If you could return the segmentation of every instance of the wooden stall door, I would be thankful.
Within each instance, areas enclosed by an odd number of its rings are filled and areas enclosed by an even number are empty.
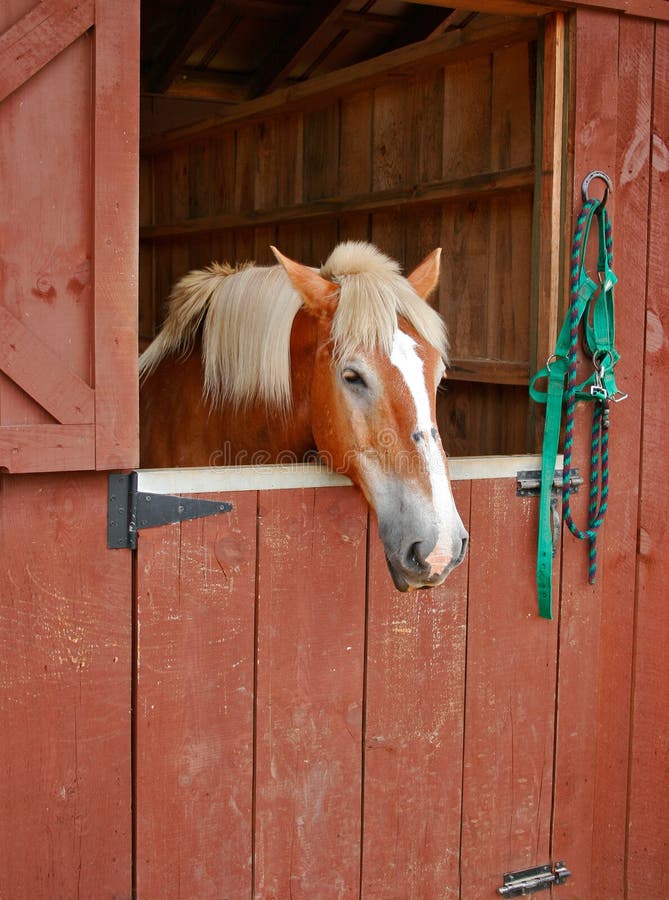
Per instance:
[[[0,470],[14,473],[105,469],[137,465],[137,209],[139,0],[5,0],[0,6],[0,293]]]
[[[131,896],[131,626],[132,560],[129,552],[106,550],[107,481],[103,473],[85,470],[131,467],[137,463],[136,288],[137,248],[137,159],[139,0],[1,0],[0,9],[0,793],[0,896],[13,900]]]
[[[237,470],[225,489],[213,485],[204,496],[233,501],[232,514],[140,532],[137,556],[136,736],[137,898],[168,897],[205,898],[460,898],[468,900],[495,896],[505,872],[550,862],[557,628],[536,615],[533,566],[537,500],[517,497],[515,477],[456,481],[456,501],[472,537],[467,561],[438,589],[405,595],[393,590],[374,522],[356,489],[340,486],[241,491],[243,473]]]

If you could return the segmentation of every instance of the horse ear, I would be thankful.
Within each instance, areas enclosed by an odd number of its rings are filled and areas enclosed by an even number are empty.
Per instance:
[[[334,313],[338,302],[339,286],[322,277],[318,272],[281,254],[275,246],[270,247],[277,260],[284,268],[293,286],[301,296],[308,311],[321,318],[331,317]]]
[[[406,277],[418,295],[424,299],[428,297],[436,287],[439,281],[441,248],[436,248]]]

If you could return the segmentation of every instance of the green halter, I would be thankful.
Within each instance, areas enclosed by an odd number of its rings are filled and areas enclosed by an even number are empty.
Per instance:
[[[565,407],[565,428],[563,486],[563,517],[572,533],[579,539],[588,540],[590,547],[589,580],[593,583],[596,571],[596,538],[607,508],[608,498],[608,448],[609,404],[621,400],[614,378],[614,368],[619,359],[614,343],[615,333],[613,288],[617,280],[612,268],[612,232],[606,209],[611,182],[603,172],[592,172],[583,183],[584,206],[577,220],[572,247],[571,259],[569,312],[558,337],[555,350],[544,367],[531,379],[529,391],[533,401],[546,404],[546,411],[542,455],[542,469],[537,558],[537,588],[540,617],[552,619],[552,561],[556,548],[551,529],[551,498],[561,425],[563,402]],[[571,471],[576,401],[588,401],[594,403],[591,456],[589,517],[587,529],[581,530],[574,523],[570,508]],[[597,221],[599,285],[589,277],[585,269],[586,250],[592,224]],[[593,362],[593,371],[583,382],[577,384],[577,352],[582,320],[583,345]],[[603,201],[587,198],[587,188],[593,177],[603,178],[607,185]],[[536,382],[547,378],[547,390],[536,389]]]

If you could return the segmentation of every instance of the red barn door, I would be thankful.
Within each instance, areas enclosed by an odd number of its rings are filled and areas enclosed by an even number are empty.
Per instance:
[[[3,192],[0,214],[0,468],[12,473],[104,469],[133,465],[137,455],[136,378],[137,132],[138,75],[138,0],[41,0],[5,0],[0,9],[0,182]]]
[[[106,475],[100,470],[133,466],[137,461],[136,362],[137,144],[139,0],[3,0],[0,6],[0,561],[0,895],[13,898],[131,897],[131,774],[130,751],[131,661],[131,553],[106,551]]]
[[[138,538],[136,666],[137,896],[168,897],[177,883],[182,897],[217,898],[457,898],[475,900],[495,895],[505,872],[546,864],[551,858],[551,824],[557,656],[557,629],[537,616],[533,573],[538,498],[517,498],[515,472],[529,465],[514,458],[503,460],[506,477],[466,477],[455,482],[456,503],[472,534],[468,559],[439,589],[406,594],[394,591],[376,530],[360,493],[327,477],[318,487],[309,472],[300,486],[268,470],[250,474],[244,470],[140,472],[140,491],[199,493],[234,503],[230,514],[142,531]]]

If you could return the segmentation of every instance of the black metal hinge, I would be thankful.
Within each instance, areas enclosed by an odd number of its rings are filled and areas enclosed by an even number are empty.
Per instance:
[[[107,545],[109,549],[137,548],[137,532],[142,529],[230,512],[233,508],[231,503],[200,499],[186,498],[170,495],[139,492],[137,488],[137,471],[126,475],[113,474],[109,476],[108,502],[108,536]]]
[[[504,874],[503,879],[503,885],[497,889],[499,894],[505,897],[525,896],[564,883],[571,873],[562,862],[557,862],[553,870],[550,864],[543,865],[530,869]]]

